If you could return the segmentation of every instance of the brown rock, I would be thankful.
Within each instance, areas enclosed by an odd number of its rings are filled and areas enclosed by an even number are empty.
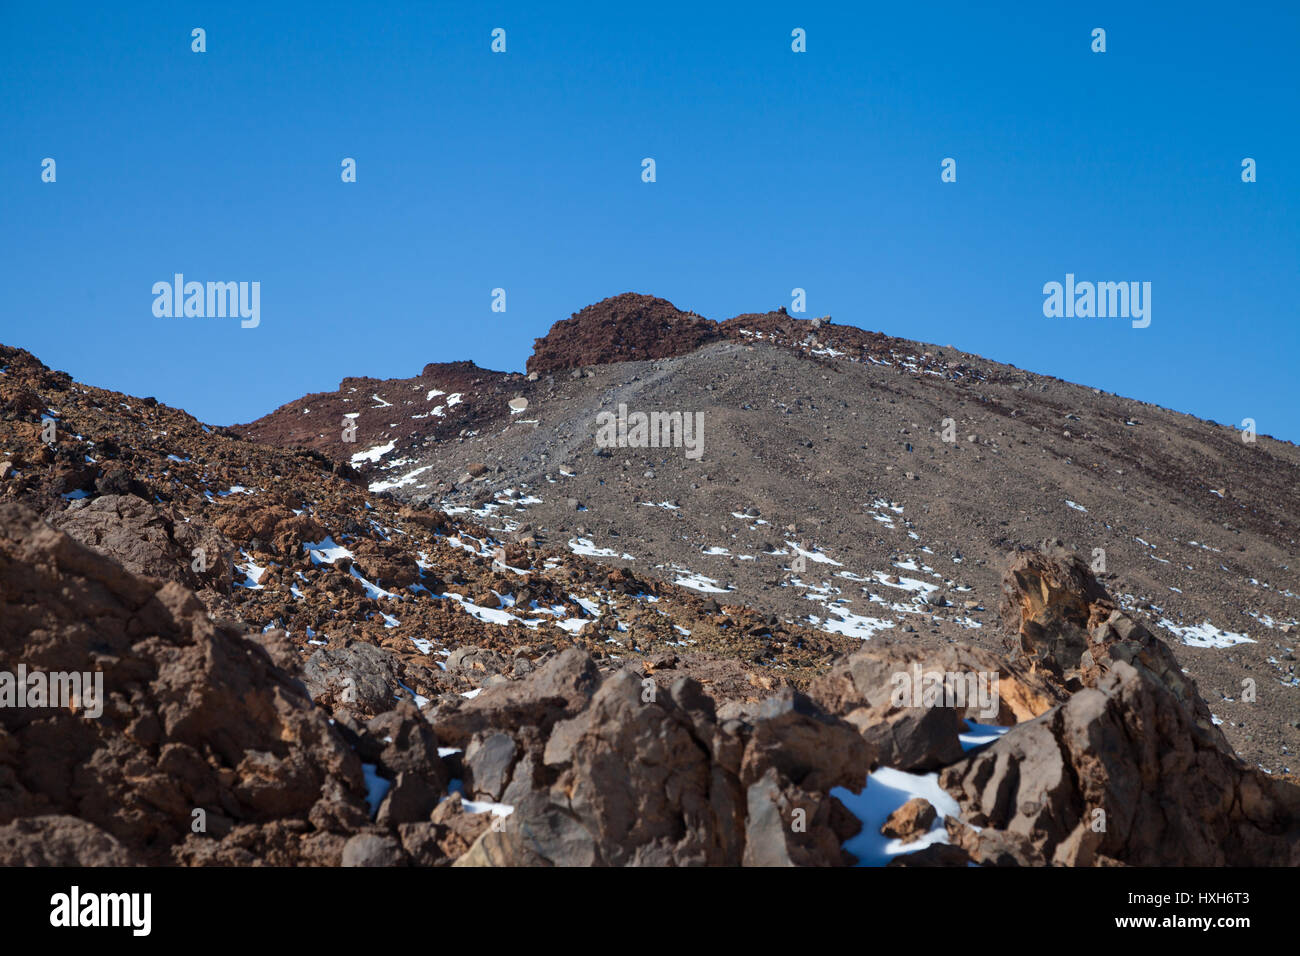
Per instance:
[[[941,772],[940,783],[961,802],[966,820],[985,828],[985,839],[992,839],[991,830],[1021,836],[1033,850],[1032,858],[1074,865],[1118,861],[1132,865],[1171,866],[1300,865],[1300,786],[1247,767],[1197,728],[1191,711],[1151,672],[1117,660],[1094,688],[1086,689],[1034,721],[1018,725],[987,749]],[[1030,859],[1023,848],[1011,854],[1019,859]]]
[[[292,863],[301,849],[293,828],[309,829],[305,816],[327,788],[358,797],[365,791],[359,760],[290,677],[274,665],[261,647],[211,620],[205,608],[183,586],[140,577],[51,527],[19,504],[0,504],[0,660],[23,661],[31,671],[100,673],[105,694],[102,716],[89,720],[94,695],[81,697],[83,710],[0,708],[0,827],[24,818],[74,815],[87,825],[79,829],[60,823],[33,824],[64,835],[51,838],[51,859],[91,862],[121,859],[109,837],[143,863],[170,863],[173,853],[196,861],[205,855],[191,839],[195,808],[237,824],[206,857],[234,861],[239,844],[250,857]],[[201,838],[212,845],[216,833]]]
[[[892,813],[881,828],[882,835],[899,839],[904,842],[912,842],[928,831],[937,818],[937,812],[931,803],[927,800],[917,797],[909,800]]]

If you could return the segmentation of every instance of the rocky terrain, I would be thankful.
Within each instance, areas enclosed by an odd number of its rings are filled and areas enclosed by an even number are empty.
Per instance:
[[[345,382],[338,393],[310,396],[235,431],[262,442],[310,448],[359,470],[372,493],[473,518],[504,541],[536,542],[774,617],[783,626],[916,646],[962,642],[1001,651],[1005,640],[997,611],[1007,554],[1056,539],[1087,559],[1122,607],[1176,645],[1235,749],[1275,773],[1296,770],[1300,741],[1300,683],[1294,659],[1300,604],[1300,448],[1262,435],[1249,444],[1232,428],[988,361],[978,356],[779,312],[743,315],[715,324],[650,296],[622,295],[583,309],[538,340],[527,376],[429,366],[418,380]],[[702,456],[693,460],[680,448],[598,447],[594,422],[623,405],[631,411],[700,414],[703,421]],[[357,426],[353,442],[343,442],[339,425],[346,413]],[[1244,680],[1254,681],[1254,701],[1243,700]]]
[[[247,427],[213,428],[161,403],[81,385],[20,350],[0,346],[0,671],[102,672],[104,707],[0,706],[0,863],[11,865],[1300,865],[1300,782],[1290,773],[1299,739],[1294,668],[1296,448],[1264,437],[1247,446],[1232,430],[953,352],[778,312],[712,322],[646,296],[620,296],[581,311],[540,340],[525,376],[439,363],[406,380],[345,379],[337,392],[308,396]],[[591,422],[621,402],[635,409],[705,413],[704,455],[693,461],[678,448],[600,448]],[[940,701],[897,698],[899,674],[941,675]],[[994,699],[947,698],[965,676],[996,683]]]

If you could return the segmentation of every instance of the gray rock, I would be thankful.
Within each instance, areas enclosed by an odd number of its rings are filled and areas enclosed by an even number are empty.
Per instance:
[[[504,792],[518,751],[514,739],[506,733],[476,734],[466,749],[463,758],[466,792],[472,794],[474,799],[498,801]]]
[[[82,867],[101,866],[130,866],[136,863],[130,851],[113,836],[91,823],[71,816],[48,815],[19,818],[0,828],[0,866]]]
[[[381,836],[370,833],[362,833],[352,837],[345,843],[342,853],[342,865],[346,867],[390,867],[404,865],[406,861],[402,848],[397,839],[390,836]]]
[[[381,826],[393,826],[399,824],[426,821],[436,805],[441,792],[426,777],[409,772],[400,772],[380,806],[376,820]]]
[[[302,677],[311,697],[318,703],[331,708],[338,706],[364,713],[376,713],[389,709],[399,677],[397,660],[388,652],[374,645],[359,642],[340,648],[323,648],[315,652],[303,665]]]

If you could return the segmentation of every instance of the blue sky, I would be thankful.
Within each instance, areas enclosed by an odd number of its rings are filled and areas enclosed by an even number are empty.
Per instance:
[[[344,375],[408,376],[432,361],[471,359],[488,368],[522,369],[535,337],[583,305],[622,291],[648,292],[715,319],[789,304],[792,288],[806,288],[808,313],[971,352],[1230,424],[1254,417],[1260,432],[1299,441],[1300,156],[1300,7],[1293,3],[901,4],[459,4],[219,3],[0,4],[1,338],[90,383],[157,398],[217,424],[248,421],[306,392],[333,389]],[[248,330],[231,319],[155,318],[151,287],[179,272],[194,280],[261,282],[261,326]],[[1152,282],[1152,321],[1044,318],[1042,285],[1070,272],[1080,279]],[[340,182],[341,158],[357,159],[357,183]],[[957,159],[957,183],[940,183],[942,158]],[[191,28],[207,30],[207,53],[191,53]],[[1092,28],[1107,29],[1107,52],[1090,52]],[[494,27],[507,30],[507,53],[489,51]],[[1242,158],[1257,160],[1258,182],[1241,182]],[[42,158],[57,160],[57,182],[41,183]],[[490,311],[494,287],[507,289],[507,313]],[[657,183],[641,182],[642,158],[656,159]],[[793,28],[807,30],[807,53],[790,51]]]

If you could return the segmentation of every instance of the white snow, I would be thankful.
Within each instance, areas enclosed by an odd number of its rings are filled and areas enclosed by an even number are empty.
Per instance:
[[[433,466],[429,465],[417,468],[396,480],[372,482],[369,486],[369,492],[379,492],[413,484],[420,475],[430,470]]]
[[[855,614],[844,608],[834,605],[827,605],[826,608],[829,613],[836,616],[840,620],[823,620],[812,614],[808,619],[813,626],[830,633],[836,633],[868,640],[877,632],[895,627],[895,622]]]
[[[981,724],[967,719],[968,732],[959,734],[959,740],[964,751],[968,751],[995,741],[1011,728],[1002,726]]]
[[[1208,620],[1199,625],[1185,626],[1178,625],[1168,618],[1161,618],[1158,624],[1178,636],[1185,645],[1203,648],[1224,648],[1243,643],[1256,643],[1244,634],[1221,630],[1212,625]]]
[[[898,576],[897,584],[887,581],[888,575],[882,572],[872,572],[877,582],[886,586],[912,592],[922,596],[938,589],[938,585],[933,584],[906,577]]]
[[[517,622],[531,629],[542,623],[541,619],[534,619],[526,620],[499,608],[490,608],[481,606],[467,600],[461,594],[448,592],[441,596],[453,600],[465,611],[478,620],[503,626],[508,626]]]
[[[351,456],[351,463],[358,464],[365,461],[376,462],[384,455],[392,451],[395,447],[395,440],[383,445],[377,445],[365,451],[359,452]]]
[[[355,564],[350,567],[350,574],[361,582],[365,590],[368,597],[373,600],[377,600],[381,598],[392,598],[393,594],[379,587],[368,580],[359,572]],[[389,619],[388,615],[384,615],[386,622],[386,626],[391,627],[398,625],[395,623],[388,623]]]
[[[354,558],[354,554],[348,549],[334,542],[332,536],[328,536],[319,543],[303,542],[304,550],[308,551],[313,564],[333,564],[342,557]]]
[[[257,566],[246,553],[241,552],[246,560],[246,564],[236,564],[236,568],[245,574],[245,580],[241,582],[234,582],[235,586],[242,587],[252,590],[261,590],[264,586],[259,583],[267,568]]]
[[[841,563],[832,559],[827,555],[819,551],[807,551],[803,549],[797,544],[791,541],[785,541],[786,545],[798,554],[808,559],[817,563],[824,563],[836,566],[842,566]]]
[[[912,774],[883,766],[869,775],[862,791],[856,795],[844,787],[832,788],[831,793],[862,822],[862,830],[843,844],[845,850],[857,857],[859,866],[884,866],[894,856],[919,850],[933,844],[949,842],[943,823],[944,816],[960,817],[960,809],[955,800],[938,785],[938,773]],[[930,831],[914,842],[905,844],[896,839],[882,836],[879,830],[893,812],[915,796],[925,799],[937,810],[937,817]]]
[[[462,806],[465,812],[475,814],[485,812],[489,812],[498,817],[506,817],[513,813],[514,807],[510,805],[487,801],[475,801],[465,800],[462,796]]]
[[[589,538],[573,538],[567,544],[573,552],[587,557],[605,557],[620,558],[624,560],[636,560],[633,555],[625,553],[620,555],[617,551],[606,548],[597,548]]]
[[[678,574],[674,584],[706,593],[727,593],[731,588],[718,587],[718,582],[714,579],[705,576],[685,569],[674,569]]]

